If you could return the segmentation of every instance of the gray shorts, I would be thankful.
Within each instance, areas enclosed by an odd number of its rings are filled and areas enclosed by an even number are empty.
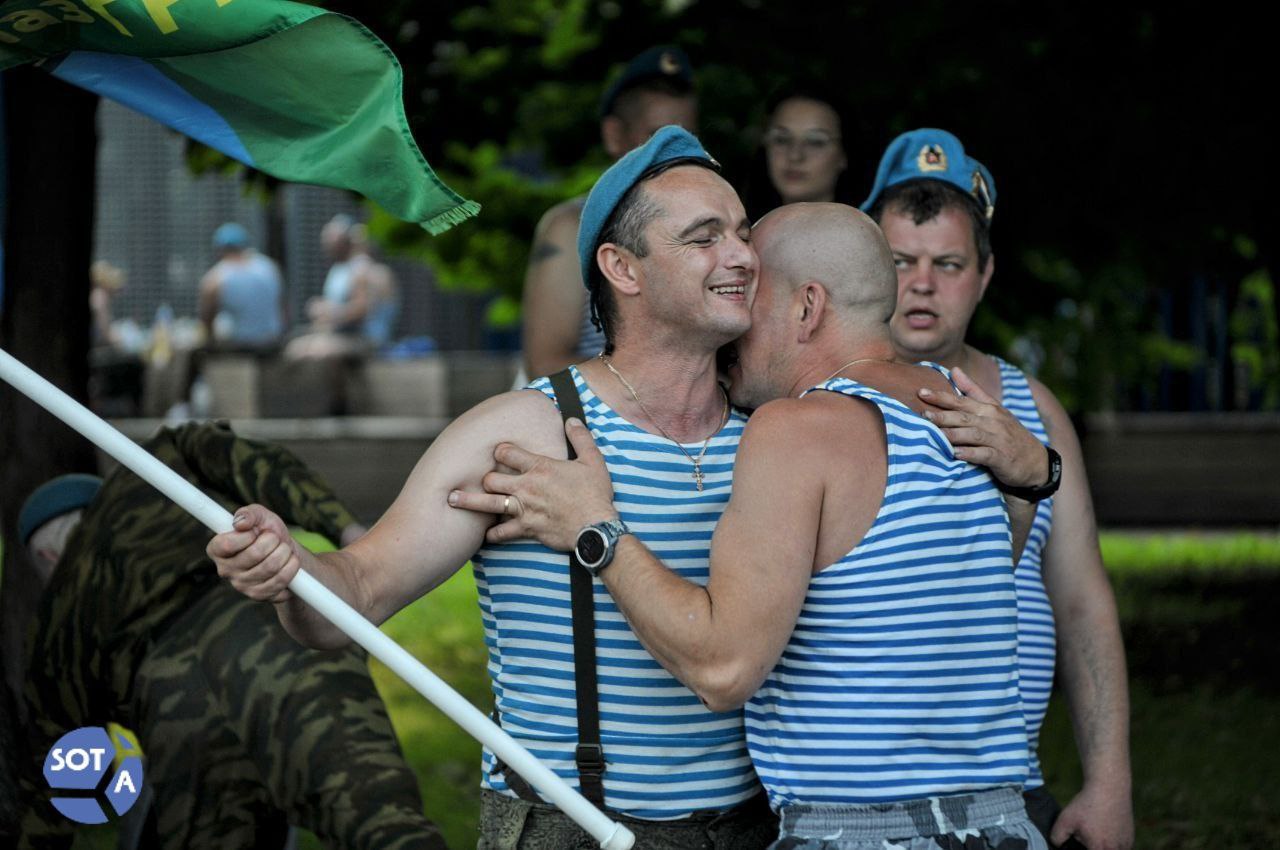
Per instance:
[[[1020,792],[1013,788],[1000,788],[976,793],[927,798],[890,804],[856,805],[793,805],[782,808],[780,836],[769,850],[940,850],[1049,850],[1045,840],[1028,818]]]
[[[673,821],[648,821],[609,813],[636,834],[636,850],[765,850],[777,835],[777,821],[762,794],[726,812],[696,813],[687,818]],[[480,834],[477,850],[598,850],[600,844],[574,822],[550,804],[530,802],[483,789],[481,795]]]

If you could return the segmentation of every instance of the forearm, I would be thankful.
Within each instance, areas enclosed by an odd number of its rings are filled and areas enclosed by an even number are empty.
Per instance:
[[[315,649],[335,649],[350,643],[351,639],[344,632],[295,594],[291,592],[287,599],[273,603],[282,626],[299,643]],[[299,553],[303,569],[350,605],[362,616],[369,618],[371,606],[357,579],[357,572],[351,556],[347,552],[337,551],[314,555]]]
[[[754,684],[737,700],[743,689],[737,686],[732,655],[724,650],[724,636],[718,632],[713,603],[707,589],[683,578],[668,568],[642,543],[632,535],[626,535],[619,542],[614,562],[602,572],[601,578],[644,647],[668,671],[698,695],[713,710],[728,710],[740,706],[754,689]]]
[[[1086,784],[1100,783],[1127,795],[1130,789],[1129,738],[1129,712],[1126,665],[1113,595],[1103,579],[1100,587],[1091,587],[1088,599],[1068,603],[1067,610],[1055,613],[1058,623],[1059,662]]]

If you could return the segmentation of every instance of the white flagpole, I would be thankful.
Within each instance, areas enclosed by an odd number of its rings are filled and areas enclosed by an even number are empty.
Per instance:
[[[597,840],[604,850],[630,850],[635,837],[626,827],[611,820],[447,684],[317,580],[301,569],[288,586],[291,590],[387,666],[523,777]],[[215,533],[233,530],[231,514],[181,476],[82,405],[4,351],[0,349],[0,377],[161,491]]]

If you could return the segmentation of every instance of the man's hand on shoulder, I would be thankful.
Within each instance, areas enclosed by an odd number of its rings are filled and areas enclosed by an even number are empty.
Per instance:
[[[952,445],[956,457],[988,468],[998,481],[1011,487],[1032,487],[1044,484],[1049,478],[1049,459],[1044,447],[1011,413],[990,396],[962,370],[958,368],[952,372],[956,385],[964,394],[940,393],[924,388],[919,391],[919,397],[933,408],[923,414],[941,429]]]
[[[613,504],[613,488],[605,462],[586,426],[575,418],[566,422],[565,431],[578,456],[576,460],[559,460],[532,452],[510,443],[499,444],[494,450],[494,459],[501,469],[513,470],[513,474],[495,470],[485,475],[482,483],[486,493],[471,493],[455,490],[449,494],[449,504],[455,508],[499,515],[503,521],[487,530],[486,540],[493,544],[521,538],[533,538],[553,549],[567,551],[573,548],[579,530],[586,525],[617,518],[618,514]]]

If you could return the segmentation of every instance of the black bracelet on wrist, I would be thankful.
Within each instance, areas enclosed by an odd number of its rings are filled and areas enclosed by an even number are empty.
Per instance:
[[[1052,496],[1058,489],[1061,483],[1062,463],[1060,455],[1050,446],[1045,445],[1049,464],[1049,474],[1048,479],[1045,483],[1033,486],[1019,487],[1007,485],[996,479],[994,484],[1001,492],[1029,502],[1037,502]]]

